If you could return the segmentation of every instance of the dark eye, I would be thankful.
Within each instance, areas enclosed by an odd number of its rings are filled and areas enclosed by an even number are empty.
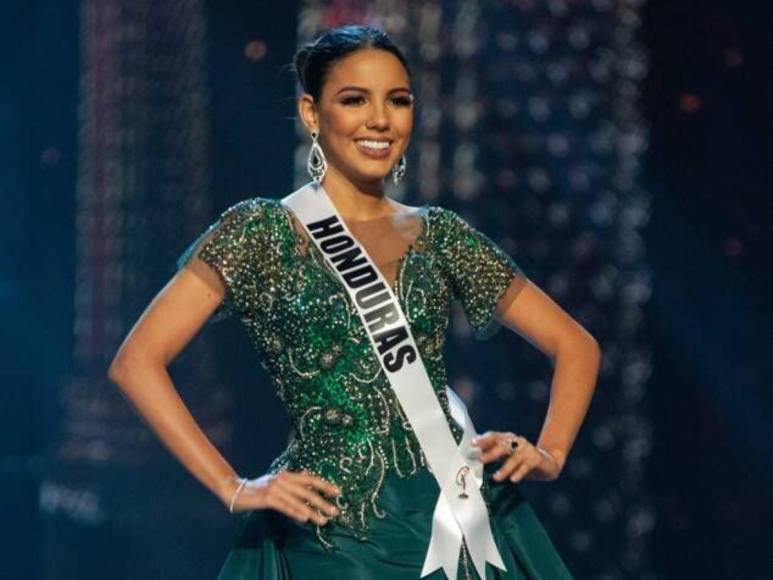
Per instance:
[[[401,107],[405,107],[410,106],[413,102],[413,98],[409,96],[401,96],[397,97],[394,97],[392,100],[394,104]]]
[[[345,105],[350,105],[359,104],[365,101],[363,96],[348,96],[343,98],[342,97],[341,103]]]

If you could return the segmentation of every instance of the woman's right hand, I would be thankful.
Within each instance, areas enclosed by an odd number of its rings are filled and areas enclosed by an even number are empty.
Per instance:
[[[319,525],[325,525],[329,518],[339,514],[338,508],[323,498],[322,493],[335,498],[341,491],[333,484],[305,470],[299,472],[283,471],[276,474],[267,474],[256,479],[248,480],[235,499],[233,506],[233,513],[261,509],[274,509],[301,523],[311,520]],[[235,482],[223,499],[225,504],[229,505],[232,497],[238,486],[238,482]]]

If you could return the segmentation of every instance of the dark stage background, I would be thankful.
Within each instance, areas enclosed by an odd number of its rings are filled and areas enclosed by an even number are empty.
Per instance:
[[[8,1],[0,5],[0,200],[3,246],[0,263],[1,357],[0,507],[3,515],[0,580],[214,578],[233,539],[237,522],[162,449],[104,376],[113,353],[148,302],[174,272],[174,261],[191,240],[227,206],[252,195],[280,197],[302,181],[307,146],[294,118],[295,80],[286,68],[298,43],[325,25],[366,21],[382,25],[409,52],[421,106],[405,186],[390,192],[408,203],[430,202],[457,210],[499,242],[531,277],[600,339],[605,359],[595,400],[564,474],[557,482],[522,485],[573,573],[580,579],[768,579],[773,563],[767,540],[773,530],[772,313],[768,300],[773,290],[771,203],[773,8],[765,2],[612,1],[244,2],[89,0]],[[207,326],[171,367],[173,379],[207,432],[240,472],[255,478],[285,445],[288,422],[241,328],[232,320]],[[551,365],[520,338],[503,330],[486,341],[474,341],[461,315],[456,317],[449,339],[450,382],[467,401],[478,430],[517,428],[535,439],[545,408]]]

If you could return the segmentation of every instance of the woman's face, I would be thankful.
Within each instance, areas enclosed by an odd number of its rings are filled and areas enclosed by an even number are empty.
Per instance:
[[[407,147],[413,126],[413,99],[407,73],[400,60],[388,51],[369,48],[351,53],[333,65],[324,84],[318,103],[314,103],[310,96],[306,95],[301,99],[300,112],[308,128],[319,132],[319,140],[329,166],[327,172],[336,171],[355,184],[366,184],[382,180],[390,171]]]

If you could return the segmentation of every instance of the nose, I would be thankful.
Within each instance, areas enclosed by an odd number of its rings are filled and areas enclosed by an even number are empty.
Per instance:
[[[368,129],[385,130],[389,128],[389,117],[385,105],[382,103],[374,102],[371,108],[369,117],[367,123]]]

